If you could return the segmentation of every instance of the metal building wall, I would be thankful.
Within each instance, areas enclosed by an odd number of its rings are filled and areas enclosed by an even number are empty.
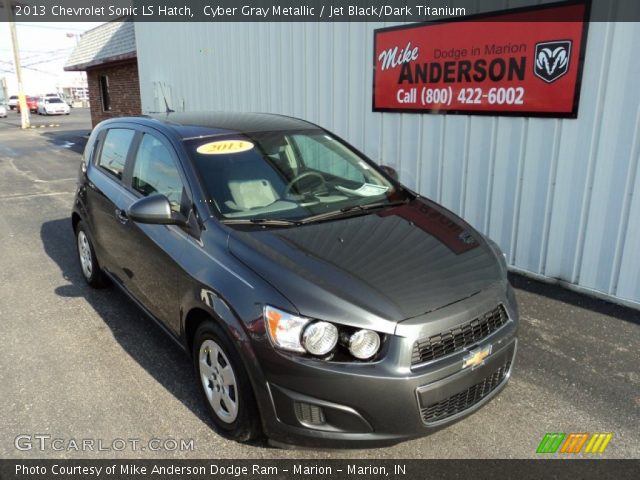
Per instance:
[[[497,242],[506,253],[511,267],[640,308],[640,66],[634,46],[640,45],[640,23],[591,23],[589,29],[578,119],[555,119],[376,113],[371,112],[373,30],[387,24],[359,23],[136,23],[136,32],[143,112],[165,111],[163,95],[174,110],[223,110],[275,112],[300,117],[322,125],[348,140],[375,160],[396,167],[404,183],[450,208]]]

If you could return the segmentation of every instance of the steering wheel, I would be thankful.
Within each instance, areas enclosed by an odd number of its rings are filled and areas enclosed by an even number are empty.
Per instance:
[[[304,194],[319,190],[325,187],[326,182],[323,176],[316,172],[310,171],[298,175],[288,182],[285,192],[287,196],[293,193],[294,186],[297,194]],[[297,185],[305,179],[310,179],[300,186],[305,188],[301,190]],[[311,180],[313,177],[316,181]]]

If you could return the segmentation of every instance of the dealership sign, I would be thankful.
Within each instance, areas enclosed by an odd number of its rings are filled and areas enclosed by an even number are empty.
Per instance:
[[[577,117],[581,73],[586,42],[588,4],[583,1],[572,1],[558,4],[532,7],[433,23],[405,25],[375,30],[374,38],[373,110],[379,111],[567,117]]]

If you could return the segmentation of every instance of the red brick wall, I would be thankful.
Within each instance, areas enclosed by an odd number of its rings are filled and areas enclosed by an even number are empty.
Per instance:
[[[141,111],[138,69],[136,59],[108,66],[92,68],[87,71],[92,125],[97,125],[100,121],[111,118],[123,116],[140,115]],[[102,75],[108,76],[111,105],[111,110],[103,111],[102,98],[99,80]]]

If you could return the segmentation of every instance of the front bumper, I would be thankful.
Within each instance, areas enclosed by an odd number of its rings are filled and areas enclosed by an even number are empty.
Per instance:
[[[417,337],[393,337],[382,360],[372,363],[329,363],[318,360],[280,354],[269,354],[270,345],[261,345],[256,352],[262,363],[270,397],[270,408],[263,408],[263,424],[266,434],[277,442],[307,446],[341,447],[382,446],[427,435],[474,412],[496,395],[506,384],[511,373],[517,348],[517,311],[511,294],[498,300],[507,310],[509,321],[494,333],[458,352],[422,365],[410,366],[410,351]],[[468,320],[489,305],[496,306],[496,295],[488,294],[481,298],[464,301],[428,315],[420,325],[421,334],[429,330],[425,325],[441,329],[450,318],[450,326],[459,325],[461,316]],[[491,354],[476,366],[463,367],[469,352],[490,348]]]

